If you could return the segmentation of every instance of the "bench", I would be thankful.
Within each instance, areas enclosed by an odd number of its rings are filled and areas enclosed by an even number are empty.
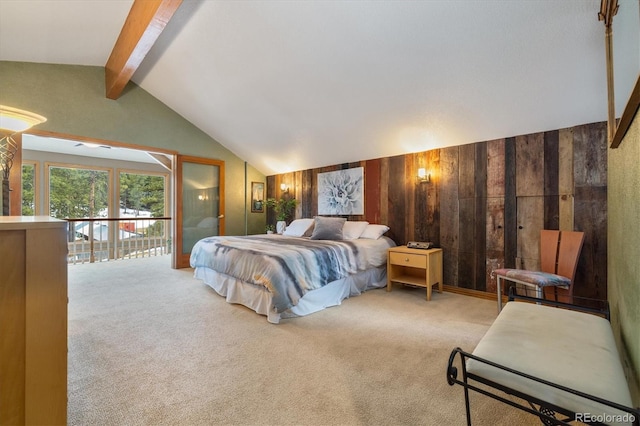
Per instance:
[[[639,425],[640,410],[633,408],[630,394],[609,321],[608,305],[601,309],[583,307],[566,303],[516,295],[512,287],[509,297],[509,301],[471,354],[456,347],[450,355],[447,370],[448,385],[458,384],[464,387],[467,424],[471,425],[469,392],[474,391],[535,415],[546,425],[568,425],[574,422],[596,425]],[[463,377],[458,378],[459,368]]]

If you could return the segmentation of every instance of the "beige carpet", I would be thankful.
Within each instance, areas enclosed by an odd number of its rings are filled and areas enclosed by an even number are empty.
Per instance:
[[[496,316],[496,302],[447,293],[434,295],[431,302],[426,302],[423,290],[397,286],[392,293],[377,289],[344,301],[342,305],[306,317],[284,320],[278,325],[269,324],[264,317],[243,307],[230,304],[192,276],[192,270],[171,270],[168,256],[94,264],[69,266],[69,385],[68,424],[73,425],[464,425],[465,419],[462,387],[446,384],[445,371],[450,352],[456,345],[471,351]],[[479,395],[471,395],[474,425],[507,425],[540,424],[536,418]]]

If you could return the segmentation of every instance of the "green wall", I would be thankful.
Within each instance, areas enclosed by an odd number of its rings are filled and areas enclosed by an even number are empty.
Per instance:
[[[229,235],[245,235],[245,195],[249,196],[251,181],[265,181],[265,176],[249,165],[245,168],[245,162],[131,81],[117,100],[106,99],[104,68],[98,67],[0,61],[0,104],[24,109],[44,115],[49,120],[38,126],[38,130],[173,150],[181,154],[223,160],[225,164],[226,226],[225,233]],[[264,232],[265,214],[251,213],[247,201],[246,228],[248,234]]]
[[[629,379],[635,406],[640,406],[640,192],[640,114],[636,113],[636,117],[618,149],[609,149],[608,156],[608,297],[612,314],[612,324],[615,331],[618,345],[622,350],[625,365]]]

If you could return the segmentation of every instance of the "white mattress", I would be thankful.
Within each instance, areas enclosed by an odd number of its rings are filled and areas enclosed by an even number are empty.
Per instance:
[[[212,288],[219,294],[226,298],[227,303],[241,304],[253,310],[259,314],[267,316],[268,321],[275,324],[279,323],[280,319],[308,315],[331,306],[340,305],[345,298],[358,295],[367,290],[375,288],[382,288],[386,286],[386,265],[368,269],[340,280],[334,281],[320,288],[307,293],[299,300],[297,305],[282,313],[275,312],[271,300],[271,295],[266,288],[246,283],[233,277],[203,267],[195,268],[195,277],[201,280]]]
[[[615,343],[610,324],[606,319],[593,315],[546,306],[519,302],[508,302],[472,354],[477,356],[545,380],[632,408],[632,402],[624,373],[621,368]],[[588,413],[592,415],[607,415],[606,424],[619,425],[628,424],[622,412],[598,403],[490,366],[470,358],[467,363],[467,371],[506,386],[578,413]]]

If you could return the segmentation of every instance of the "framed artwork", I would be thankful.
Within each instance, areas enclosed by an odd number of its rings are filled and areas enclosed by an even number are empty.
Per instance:
[[[264,182],[251,182],[251,213],[263,213],[265,205],[264,200]]]
[[[358,167],[331,172],[318,173],[318,215],[364,215],[364,167]]]

